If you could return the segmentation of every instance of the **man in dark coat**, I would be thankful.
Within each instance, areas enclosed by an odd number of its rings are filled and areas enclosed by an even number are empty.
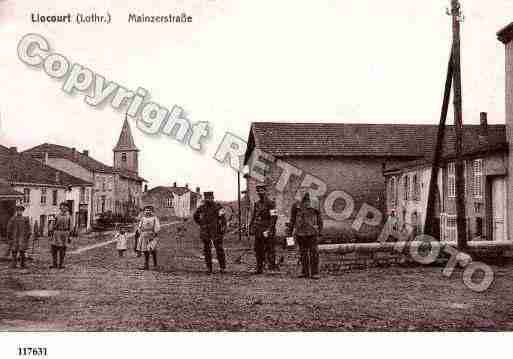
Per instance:
[[[15,210],[15,215],[9,219],[7,226],[7,236],[13,259],[12,265],[13,269],[17,267],[18,255],[19,254],[21,268],[25,268],[25,252],[28,250],[31,233],[29,218],[23,215],[25,208],[19,204]]]
[[[262,274],[264,269],[264,263],[267,258],[269,270],[276,270],[277,268],[275,261],[275,245],[274,241],[275,235],[275,229],[277,217],[276,207],[274,201],[268,199],[266,187],[265,185],[258,185],[256,189],[259,199],[255,204],[254,207],[250,223],[250,234],[254,234],[255,238],[254,247],[256,259],[256,274]]]
[[[291,210],[290,229],[294,234],[299,247],[302,267],[302,273],[300,277],[305,278],[319,279],[319,266],[318,243],[318,238],[322,231],[323,226],[323,222],[320,211],[318,201],[311,199],[310,194],[307,192],[303,194],[301,201],[294,203]]]
[[[213,242],[219,264],[221,273],[224,273],[226,269],[226,263],[225,254],[223,246],[223,237],[226,231],[227,223],[225,215],[225,211],[221,205],[214,201],[214,196],[213,192],[204,192],[204,202],[195,212],[193,216],[194,221],[200,226],[200,239],[202,240],[205,260],[209,274],[213,272],[212,263],[212,257],[211,248]]]

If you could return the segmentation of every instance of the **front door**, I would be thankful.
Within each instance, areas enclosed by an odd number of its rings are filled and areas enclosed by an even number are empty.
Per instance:
[[[507,235],[505,222],[506,218],[506,189],[505,178],[500,177],[492,179],[491,189],[492,219],[493,240],[499,241],[507,239]]]

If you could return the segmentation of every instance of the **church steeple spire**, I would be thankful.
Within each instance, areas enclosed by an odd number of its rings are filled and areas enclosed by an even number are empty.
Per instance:
[[[138,151],[131,133],[131,130],[128,121],[127,117],[125,114],[125,119],[123,125],[117,144],[113,150],[114,151]]]
[[[114,156],[114,167],[119,168],[126,169],[138,173],[138,153],[139,149],[136,147],[131,131],[126,114],[125,118],[118,141],[116,145],[113,150]]]

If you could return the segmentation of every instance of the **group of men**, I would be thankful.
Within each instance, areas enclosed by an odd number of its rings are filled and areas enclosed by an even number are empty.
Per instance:
[[[323,223],[318,203],[307,190],[300,189],[300,199],[292,205],[290,222],[288,224],[288,235],[295,238],[299,247],[302,270],[300,277],[318,279],[319,273],[318,239],[322,231]],[[275,256],[277,211],[275,202],[268,197],[265,185],[259,185],[255,188],[259,198],[254,206],[249,227],[250,235],[254,235],[254,248],[256,260],[255,274],[263,274],[266,261],[270,271],[279,271]],[[219,203],[215,202],[213,192],[204,192],[204,202],[196,211],[193,216],[194,221],[200,226],[200,238],[203,243],[204,256],[208,272],[213,272],[211,247],[212,243],[216,251],[221,273],[226,271],[226,259],[223,244],[223,237],[226,231],[227,223],[224,209]]]
[[[323,223],[318,204],[307,191],[302,191],[299,200],[292,205],[290,221],[288,225],[288,235],[294,237],[299,247],[302,270],[301,277],[318,279],[319,269],[319,259],[317,247],[318,238],[322,231]],[[268,270],[275,271],[279,270],[275,256],[277,211],[275,202],[268,198],[265,186],[259,185],[256,189],[259,198],[254,206],[249,227],[250,235],[254,235],[254,248],[256,260],[255,274],[263,274],[266,261]],[[212,254],[212,246],[214,246],[221,273],[226,272],[226,257],[223,245],[223,240],[227,227],[226,215],[223,206],[215,201],[213,192],[204,192],[204,202],[195,212],[193,216],[194,221],[200,226],[200,239],[203,244],[203,252],[208,272],[213,273]],[[154,215],[152,206],[146,206],[137,228],[135,249],[139,253],[143,253],[145,262],[143,269],[148,270],[151,255],[154,266],[157,266],[157,247],[160,224],[158,218]],[[31,230],[28,217],[23,216],[24,207],[18,204],[15,215],[9,220],[7,227],[7,236],[10,250],[13,259],[12,266],[16,267],[19,260],[21,267],[25,267],[25,253],[28,249]],[[60,212],[56,217],[51,239],[52,268],[63,268],[67,245],[70,241],[71,219],[67,203],[61,203]]]
[[[10,267],[17,268],[19,262],[21,268],[26,268],[26,252],[29,247],[29,241],[32,234],[29,218],[22,215],[26,208],[21,205],[16,205],[15,210],[15,214],[8,220],[6,233],[8,245],[8,251],[12,256],[12,263]],[[56,268],[63,269],[67,245],[70,241],[71,225],[71,217],[69,213],[69,206],[64,202],[59,205],[60,212],[56,217],[51,231],[50,244],[52,259],[52,264],[50,268]]]

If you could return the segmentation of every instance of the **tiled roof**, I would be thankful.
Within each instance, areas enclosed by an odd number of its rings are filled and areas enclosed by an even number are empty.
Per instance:
[[[42,159],[47,152],[50,158],[63,158],[78,164],[90,171],[109,174],[119,173],[123,177],[139,181],[145,181],[145,179],[139,176],[134,172],[124,169],[120,169],[109,166],[95,159],[90,156],[80,152],[75,149],[60,145],[47,143],[45,143],[29,149],[23,152],[31,155],[33,158]]]
[[[127,118],[125,118],[118,142],[113,150],[116,151],[138,151],[138,150],[134,142],[134,141]]]
[[[3,183],[0,183],[0,199],[13,198],[18,198],[23,197],[22,193],[15,190],[11,187],[11,185]]]
[[[77,186],[91,186],[91,183],[70,175],[64,172],[45,165],[27,154],[21,153],[14,153],[8,148],[0,146],[0,178],[12,183],[24,183],[43,184],[61,186],[66,186],[70,185]]]
[[[178,187],[168,186],[158,186],[148,190],[147,193],[154,194],[170,195],[174,193],[180,196],[190,191],[192,196],[196,195],[201,196],[195,192],[191,191],[189,188],[185,187],[181,187],[177,186]]]
[[[513,40],[513,22],[511,23],[499,31],[497,34],[498,40],[505,44],[506,44]]]
[[[246,163],[252,150],[256,147],[265,152],[276,157],[299,156],[348,156],[412,158],[422,158],[431,154],[434,148],[438,129],[437,125],[381,124],[311,123],[286,123],[258,122],[252,124],[250,132],[246,157]],[[488,125],[488,135],[486,145],[480,138],[480,125],[465,125],[464,130],[464,147],[466,152],[476,151],[483,146],[506,143],[505,125]],[[444,144],[444,153],[450,153],[454,147],[455,135],[453,126],[447,126]]]

